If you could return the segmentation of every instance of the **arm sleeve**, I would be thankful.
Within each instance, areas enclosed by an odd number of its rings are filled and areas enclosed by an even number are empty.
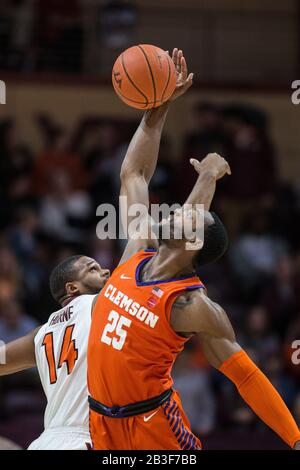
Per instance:
[[[289,446],[293,448],[295,444],[300,438],[300,431],[288,408],[279,394],[264,374],[254,363],[249,357],[244,350],[237,352],[221,364],[219,370],[231,380],[236,386],[241,396],[257,415],[261,419],[285,441]]]

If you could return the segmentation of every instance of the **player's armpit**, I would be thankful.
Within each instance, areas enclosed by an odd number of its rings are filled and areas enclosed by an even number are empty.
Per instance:
[[[6,375],[21,371],[22,370],[28,369],[36,366],[35,347],[34,343],[34,339],[36,335],[40,328],[39,326],[27,335],[0,347],[0,375]]]

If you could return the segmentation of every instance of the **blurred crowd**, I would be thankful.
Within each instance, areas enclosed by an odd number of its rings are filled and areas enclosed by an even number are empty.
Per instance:
[[[268,117],[262,110],[243,104],[218,105],[209,102],[198,104],[194,110],[194,127],[182,143],[182,157],[175,160],[169,136],[163,136],[157,169],[151,183],[150,192],[152,202],[183,202],[192,187],[196,177],[188,161],[191,156],[203,156],[214,150],[228,158],[233,174],[218,185],[213,208],[223,219],[230,234],[230,248],[220,262],[202,268],[199,275],[207,287],[209,295],[225,308],[235,328],[238,341],[267,375],[282,395],[300,425],[300,366],[292,363],[292,342],[300,337],[300,227],[298,223],[300,207],[300,190],[281,180],[277,167],[276,151],[269,133]],[[83,253],[93,257],[110,270],[116,265],[123,247],[119,241],[97,239],[95,230],[97,222],[96,207],[103,202],[118,203],[120,165],[138,122],[92,118],[82,119],[72,132],[68,132],[46,115],[39,115],[34,119],[43,145],[38,155],[18,138],[18,123],[8,119],[0,122],[0,192],[1,196],[0,219],[0,340],[7,342],[25,334],[46,320],[51,312],[59,308],[51,298],[47,280],[52,269],[60,260],[74,253]],[[221,432],[256,432],[255,436],[263,436],[267,430],[243,402],[230,382],[208,366],[202,354],[199,342],[194,338],[179,357],[174,370],[174,379],[193,428],[204,440]],[[0,379],[0,433],[25,446],[33,438],[43,413],[44,399],[35,370]],[[24,414],[31,417],[26,423],[20,422]],[[18,428],[21,424],[23,431],[21,435]],[[25,431],[27,425],[33,431]]]
[[[0,62],[2,71],[29,73],[41,72],[71,74],[106,72],[105,65],[105,56],[125,48],[130,44],[134,43],[138,11],[135,5],[123,0],[96,0],[92,1],[80,0],[1,0],[0,7]]]

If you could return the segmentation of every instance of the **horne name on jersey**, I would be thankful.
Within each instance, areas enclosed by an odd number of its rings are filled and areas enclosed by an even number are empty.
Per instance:
[[[66,307],[63,311],[63,312],[56,315],[52,318],[49,324],[49,326],[52,326],[60,322],[60,323],[68,321],[71,317],[73,313],[73,305]]]
[[[152,328],[155,327],[159,317],[145,307],[141,305],[137,302],[130,298],[111,284],[109,284],[105,289],[104,296],[111,301],[111,302],[127,312],[132,316],[136,317],[139,320]]]

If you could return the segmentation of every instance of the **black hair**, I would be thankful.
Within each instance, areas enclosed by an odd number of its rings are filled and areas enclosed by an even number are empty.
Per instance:
[[[202,266],[206,264],[211,263],[216,261],[223,256],[227,249],[229,244],[228,235],[225,227],[219,217],[214,212],[210,212],[214,220],[214,223],[209,225],[205,228],[204,237],[204,243],[203,247],[197,254],[194,259],[194,264],[195,268]]]
[[[75,264],[83,255],[74,255],[67,258],[59,264],[54,268],[50,275],[49,284],[51,293],[54,298],[59,304],[63,298],[66,294],[66,288],[65,290],[66,283],[76,280],[78,272],[77,268],[75,268]]]

